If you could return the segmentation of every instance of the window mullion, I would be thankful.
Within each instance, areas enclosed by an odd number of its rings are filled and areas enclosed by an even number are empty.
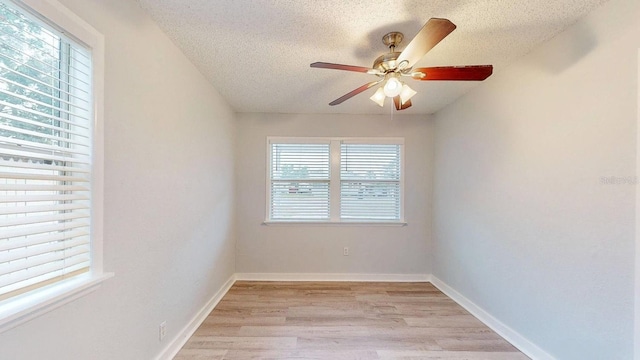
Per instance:
[[[340,174],[341,158],[340,149],[341,141],[332,139],[330,147],[331,158],[330,169],[330,219],[332,222],[336,222],[340,221],[340,190],[341,186],[340,181]]]

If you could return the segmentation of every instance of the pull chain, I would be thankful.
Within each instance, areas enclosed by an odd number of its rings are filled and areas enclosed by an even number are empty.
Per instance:
[[[391,99],[391,103],[390,110],[391,111],[390,116],[391,121],[393,121],[394,117],[394,105],[393,98],[389,98]]]

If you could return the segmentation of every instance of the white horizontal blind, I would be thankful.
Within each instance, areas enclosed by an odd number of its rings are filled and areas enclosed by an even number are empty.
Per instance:
[[[401,144],[379,144],[341,143],[341,164],[340,179],[341,219],[348,221],[399,221],[401,214]]]
[[[330,201],[330,148],[329,143],[294,144],[290,143],[272,143],[270,147],[270,201],[269,206],[270,220],[290,220],[323,221],[329,219]]]
[[[92,65],[90,52],[9,2],[0,0],[0,298],[5,297],[88,270],[90,266],[91,136],[92,121],[91,84]]]

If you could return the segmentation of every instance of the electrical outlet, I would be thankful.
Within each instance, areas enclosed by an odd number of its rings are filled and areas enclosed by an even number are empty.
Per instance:
[[[343,256],[349,256],[349,249],[348,247],[344,247],[343,250]]]
[[[163,321],[159,326],[159,340],[162,341],[163,341],[166,335],[166,321]]]

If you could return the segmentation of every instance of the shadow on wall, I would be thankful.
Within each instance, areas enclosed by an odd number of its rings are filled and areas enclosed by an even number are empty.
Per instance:
[[[597,42],[592,30],[585,23],[580,23],[574,26],[580,31],[574,31],[570,32],[571,36],[568,41],[556,42],[552,42],[554,48],[548,52],[554,56],[546,56],[540,61],[541,69],[542,70],[552,74],[558,74],[573,66],[586,56],[597,46]]]

